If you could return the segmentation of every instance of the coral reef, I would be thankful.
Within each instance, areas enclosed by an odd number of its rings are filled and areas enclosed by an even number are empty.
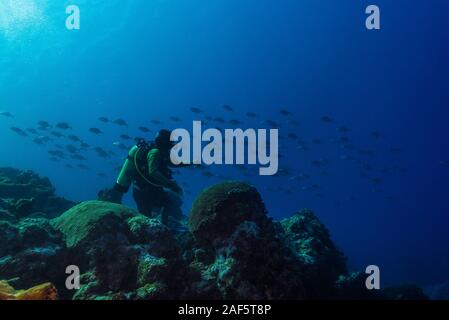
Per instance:
[[[416,299],[425,298],[419,288],[410,286],[391,288],[376,292],[369,291],[364,287],[365,275],[361,273],[347,273],[345,256],[334,245],[326,228],[310,210],[301,210],[289,218],[278,222],[269,218],[261,196],[254,187],[242,182],[226,182],[209,187],[200,194],[193,205],[188,220],[188,230],[182,228],[174,232],[155,219],[146,217],[123,205],[99,201],[89,201],[78,204],[73,203],[62,213],[56,203],[70,205],[67,201],[42,199],[37,194],[44,194],[58,200],[49,181],[29,172],[20,174],[14,169],[3,170],[3,175],[0,218],[0,279],[11,279],[8,283],[17,288],[30,288],[41,283],[53,283],[62,299],[303,299]],[[80,271],[80,289],[71,291],[65,288],[66,268],[70,265],[77,265]],[[9,298],[29,297],[23,292],[19,294],[6,284],[2,292]],[[46,215],[29,215],[29,206],[41,208]],[[12,212],[6,203],[17,203],[22,200]],[[19,188],[25,189],[23,198]],[[56,207],[54,212],[44,211]]]
[[[42,217],[51,218],[59,215],[74,205],[75,203],[55,195],[55,189],[48,178],[44,178],[31,171],[23,171],[13,168],[0,168],[0,220],[14,220],[32,216],[35,217]]]
[[[49,283],[45,283],[31,288],[26,290],[16,290],[6,281],[0,281],[0,300],[57,300],[57,289],[53,284]]]
[[[160,299],[170,297],[167,292],[179,292],[178,288],[182,270],[179,266],[181,259],[179,248],[169,230],[157,220],[148,218],[122,205],[98,201],[90,201],[79,204],[52,221],[53,227],[62,233],[70,257],[66,263],[76,265],[83,271],[81,288],[75,295],[75,299],[140,299],[147,298]]]
[[[433,285],[426,288],[425,287],[425,292],[431,299],[438,300],[449,300],[449,280],[446,280],[446,281],[436,284]]]

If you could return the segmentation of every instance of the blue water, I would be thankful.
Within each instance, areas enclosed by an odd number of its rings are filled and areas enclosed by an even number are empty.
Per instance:
[[[195,197],[204,187],[227,178],[247,180],[259,188],[271,216],[281,219],[304,207],[313,209],[330,230],[334,240],[349,258],[350,269],[362,270],[369,264],[380,265],[383,284],[414,283],[426,286],[449,279],[449,165],[439,163],[449,158],[448,21],[446,17],[449,7],[448,1],[375,1],[381,8],[381,31],[365,30],[365,8],[371,1],[262,0],[92,1],[0,0],[0,111],[11,111],[15,118],[0,117],[0,165],[34,170],[51,178],[59,194],[78,201],[95,198],[98,190],[114,183],[116,171],[126,154],[112,145],[120,134],[140,135],[136,127],[144,125],[152,129],[184,127],[191,128],[191,120],[201,120],[206,115],[240,120],[242,129],[264,127],[262,120],[271,119],[279,122],[282,137],[294,132],[306,142],[308,150],[301,150],[294,139],[281,139],[281,167],[289,170],[287,174],[275,177],[259,177],[255,168],[250,168],[248,177],[238,168],[208,167],[214,178],[205,177],[200,170],[181,170],[176,179],[185,183],[184,209],[186,213]],[[115,151],[116,155],[107,160],[100,158],[91,150],[83,151],[89,170],[69,169],[64,165],[77,161],[51,162],[46,151],[55,149],[54,144],[68,145],[67,139],[56,139],[44,147],[11,132],[10,127],[35,127],[39,119],[54,123],[65,120],[72,125],[74,133],[91,145]],[[81,12],[81,30],[69,31],[65,28],[65,7],[69,4],[79,5]],[[126,119],[129,129],[97,121],[100,116]],[[354,149],[347,150],[333,140],[346,135]],[[190,106],[204,109],[204,115],[198,116],[189,111]],[[302,173],[309,175],[310,180],[298,181],[291,178]],[[105,134],[96,136],[87,131],[98,126]],[[317,158],[327,163],[320,168],[310,164]],[[335,123],[327,124],[320,120],[325,115],[332,117]],[[279,109],[289,109],[294,116],[281,116]],[[244,115],[250,110],[260,117],[251,120]],[[170,115],[182,118],[181,124],[170,122]],[[339,126],[351,128],[348,133],[337,132]],[[234,112],[224,111],[223,104],[232,105]],[[377,130],[383,135],[377,140],[370,134]],[[292,118],[299,123],[298,128],[287,123]],[[150,124],[151,119],[163,121],[161,125]],[[125,203],[134,205],[129,195]],[[212,122],[211,126],[230,127]]]

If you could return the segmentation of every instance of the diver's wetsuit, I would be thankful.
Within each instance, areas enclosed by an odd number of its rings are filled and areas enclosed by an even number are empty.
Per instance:
[[[180,208],[182,204],[180,198],[175,195],[170,191],[164,189],[174,183],[171,179],[171,171],[169,167],[171,163],[168,156],[164,156],[162,151],[155,147],[149,150],[141,150],[138,146],[134,146],[130,151],[126,160],[117,179],[116,186],[120,188],[122,193],[126,193],[133,184],[133,196],[138,208],[139,212],[150,217],[152,217],[162,212],[162,221],[165,225],[169,216],[180,217],[182,213]],[[147,152],[147,156],[141,154],[141,152]]]

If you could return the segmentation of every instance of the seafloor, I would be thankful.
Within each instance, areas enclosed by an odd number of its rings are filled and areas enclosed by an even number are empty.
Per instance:
[[[275,299],[427,299],[420,288],[412,285],[393,287],[377,290],[366,290],[366,274],[362,272],[348,272],[345,257],[334,245],[326,228],[310,210],[302,209],[283,221],[273,221],[267,214],[262,198],[255,188],[242,182],[227,182],[209,187],[199,195],[185,221],[170,221],[174,225],[182,222],[188,227],[183,231],[174,231],[161,224],[158,219],[150,219],[125,206],[97,201],[77,203],[57,196],[50,181],[30,171],[22,171],[12,168],[0,168],[0,299]],[[76,265],[81,273],[79,290],[66,289],[66,267]]]

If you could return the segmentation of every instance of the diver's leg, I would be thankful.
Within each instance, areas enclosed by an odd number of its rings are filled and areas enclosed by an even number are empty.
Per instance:
[[[162,213],[162,222],[166,225],[168,225],[169,217],[171,217],[177,220],[179,220],[182,216],[182,209],[181,211],[182,202],[181,198],[172,192],[170,191],[164,191],[164,193],[162,197],[163,201],[163,207],[164,209]]]
[[[134,187],[133,190],[133,197],[136,203],[139,212],[142,214],[151,218],[153,214],[152,211],[152,207],[150,199],[151,195],[146,192],[138,187]]]

